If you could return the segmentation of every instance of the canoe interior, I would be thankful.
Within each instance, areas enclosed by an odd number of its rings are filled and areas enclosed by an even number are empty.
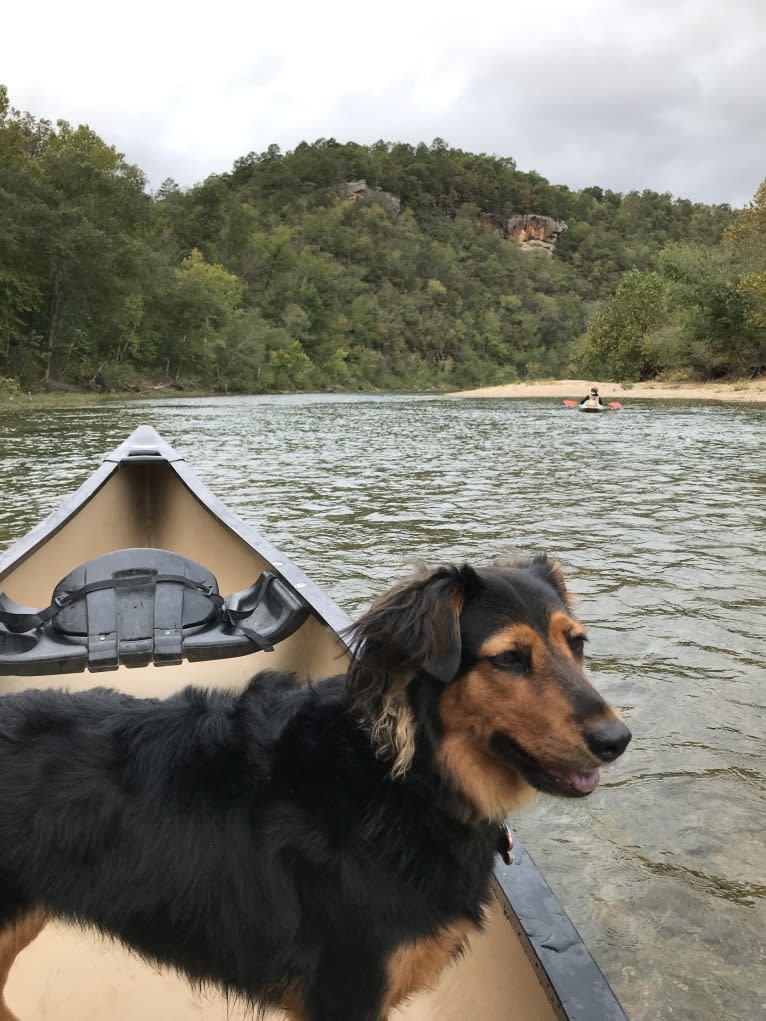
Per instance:
[[[44,543],[0,578],[0,587],[17,603],[41,609],[49,604],[54,586],[77,566],[113,550],[137,547],[153,547],[181,554],[196,561],[212,571],[224,596],[248,587],[271,564],[236,533],[228,529],[191,493],[170,464],[122,464],[91,499]],[[165,695],[190,683],[220,687],[240,687],[259,669],[292,669],[305,678],[320,678],[346,670],[346,651],[335,635],[312,615],[295,634],[275,647],[275,651],[227,659],[160,668],[132,668],[98,674],[66,674],[66,685],[76,690],[104,683],[137,694]],[[31,677],[4,677],[0,682],[5,692],[31,687]],[[42,686],[61,685],[61,680],[40,678]]]
[[[51,925],[19,957],[7,985],[7,1003],[22,1021],[105,1021],[168,1021],[235,1021],[248,1015],[213,991],[197,993],[171,973],[157,971],[108,941],[74,930]],[[562,1016],[554,1010],[516,935],[496,902],[486,931],[473,940],[468,955],[443,973],[437,989],[417,996],[391,1017],[405,1021],[468,1021],[471,1017],[487,1021],[554,1021]],[[266,1021],[278,1021],[284,1015],[270,1011]]]
[[[55,584],[80,564],[108,552],[131,547],[154,547],[173,551],[197,561],[215,573],[222,595],[248,587],[271,563],[244,538],[217,518],[182,480],[171,463],[122,463],[84,504],[0,575],[0,588],[18,603],[37,608],[47,607]],[[157,971],[117,945],[88,932],[52,924],[18,957],[6,988],[8,1006],[24,1021],[104,1021],[160,1021],[168,1018],[224,1021],[248,1014],[213,991],[197,993],[172,973]],[[498,887],[486,931],[473,938],[469,952],[443,974],[436,989],[416,997],[395,1016],[412,1021],[461,1021],[472,1016],[487,1021],[553,1021],[565,1016],[548,995],[546,977],[527,954],[526,943],[510,920],[504,895]],[[242,686],[258,668],[287,668],[306,678],[319,678],[345,670],[347,652],[334,630],[312,614],[299,630],[269,653],[161,668],[151,666],[106,672],[39,676],[7,676],[0,678],[0,691],[62,686],[79,689],[106,684],[136,695],[166,695],[190,683],[233,688]],[[276,1021],[282,1015],[271,1013],[268,1021]]]

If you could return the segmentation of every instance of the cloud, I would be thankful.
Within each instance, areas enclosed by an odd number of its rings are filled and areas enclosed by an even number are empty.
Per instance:
[[[324,136],[368,144],[377,140],[416,142],[441,137],[455,147],[515,158],[517,165],[574,188],[595,184],[621,191],[649,188],[699,200],[740,205],[749,200],[766,174],[766,117],[760,108],[766,89],[766,6],[759,0],[627,0],[537,0],[535,4],[476,0],[471,5],[453,0],[391,0],[383,7],[330,7],[303,0],[246,7],[232,0],[215,3],[135,0],[128,9],[111,9],[90,0],[71,0],[67,5],[41,0],[38,4],[7,13],[0,48],[0,78],[8,87],[13,104],[41,117],[88,124],[147,173],[154,188],[169,176],[186,186],[229,168],[238,157],[276,142],[284,151]]]

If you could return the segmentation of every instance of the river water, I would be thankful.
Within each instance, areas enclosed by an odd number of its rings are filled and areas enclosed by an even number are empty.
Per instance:
[[[406,572],[414,557],[433,563],[547,551],[559,561],[577,598],[575,610],[589,629],[589,664],[598,685],[622,710],[635,736],[624,758],[606,772],[601,787],[585,801],[543,799],[512,823],[577,926],[633,1021],[676,1019],[752,1021],[766,1017],[765,685],[766,611],[766,407],[629,401],[621,412],[584,416],[551,401],[346,396],[336,395],[151,401],[43,411],[22,406],[0,413],[0,545],[5,546],[42,518],[139,424],[152,424],[177,448],[214,492],[291,557],[352,615]]]

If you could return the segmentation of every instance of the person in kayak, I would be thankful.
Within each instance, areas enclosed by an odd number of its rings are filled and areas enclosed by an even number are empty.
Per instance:
[[[587,406],[591,407],[596,406],[604,406],[604,403],[601,398],[596,387],[595,386],[590,389],[589,395],[587,395],[579,402],[580,406]]]

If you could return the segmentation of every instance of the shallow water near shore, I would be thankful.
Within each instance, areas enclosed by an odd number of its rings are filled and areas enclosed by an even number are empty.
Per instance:
[[[172,399],[45,410],[21,407],[0,413],[0,545],[7,546],[55,507],[140,423],[156,427],[218,496],[280,547],[353,616],[408,569],[413,558],[438,563],[546,551],[557,558],[576,597],[576,611],[589,630],[588,662],[597,684],[621,709],[635,736],[623,759],[604,772],[601,787],[584,800],[543,799],[512,823],[576,925],[633,1021],[678,1018],[754,1021],[766,1011],[766,933],[764,649],[766,645],[766,406],[627,401],[622,412],[583,416],[556,401],[332,396]]]

